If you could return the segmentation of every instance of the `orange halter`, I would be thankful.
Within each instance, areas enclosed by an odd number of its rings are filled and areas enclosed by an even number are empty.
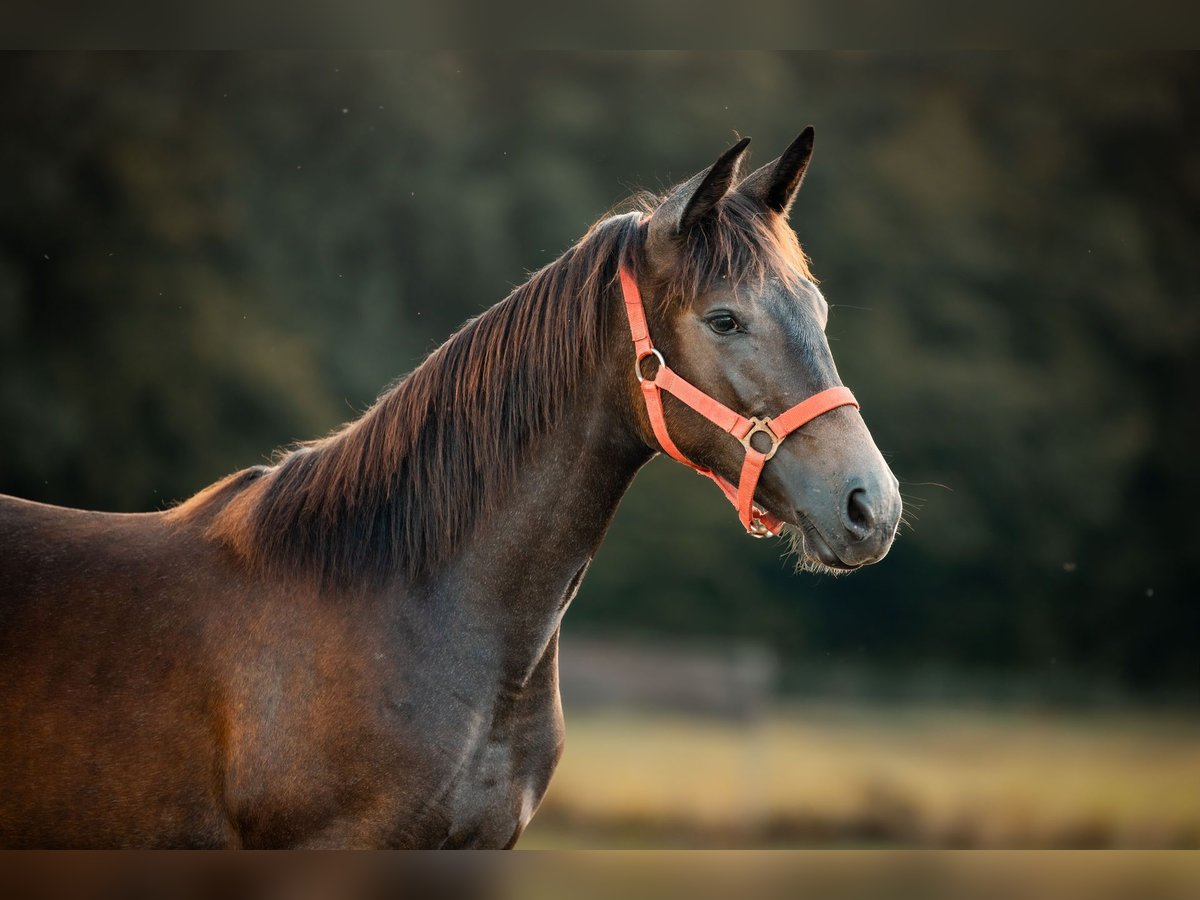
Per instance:
[[[763,467],[775,454],[784,438],[810,421],[836,408],[848,405],[859,406],[851,391],[843,386],[827,389],[807,398],[774,418],[746,418],[731,410],[686,381],[668,367],[661,353],[653,346],[637,281],[626,266],[621,264],[620,277],[625,306],[635,350],[635,373],[640,384],[652,429],[663,450],[673,458],[714,481],[738,511],[739,519],[749,534],[757,538],[779,533],[784,522],[754,505],[753,498]],[[737,488],[715,473],[688,460],[671,439],[664,418],[661,391],[666,391],[741,442],[745,449],[745,456]],[[763,453],[752,446],[751,439],[761,432],[771,440],[771,447]],[[652,355],[659,363],[653,377],[642,375],[642,362]]]

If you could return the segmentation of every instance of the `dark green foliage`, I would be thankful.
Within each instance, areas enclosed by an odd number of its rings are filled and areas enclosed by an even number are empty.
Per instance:
[[[318,435],[354,414],[458,325],[568,246],[604,210],[637,187],[659,188],[708,164],[737,131],[753,135],[760,162],[780,153],[804,123],[817,125],[817,153],[792,217],[832,305],[832,348],[909,497],[912,522],[885,564],[843,580],[791,575],[777,545],[746,540],[724,500],[706,483],[659,460],[634,486],[568,620],[569,627],[769,640],[790,661],[834,658],[899,669],[937,664],[1052,679],[1063,671],[1133,689],[1194,691],[1200,684],[1200,483],[1196,476],[1200,374],[1200,66],[1195,55],[862,56],[858,55],[520,55],[6,56],[0,73],[0,491],[56,503],[123,510],[159,508],[293,440]]]

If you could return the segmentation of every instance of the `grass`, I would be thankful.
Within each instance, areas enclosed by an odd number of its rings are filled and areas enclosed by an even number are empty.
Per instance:
[[[1200,846],[1200,721],[1190,718],[1109,713],[1078,715],[924,709],[813,706],[783,708],[746,723],[653,713],[591,712],[568,717],[567,750],[545,801],[519,846],[757,847],[762,846],[1153,847]]]

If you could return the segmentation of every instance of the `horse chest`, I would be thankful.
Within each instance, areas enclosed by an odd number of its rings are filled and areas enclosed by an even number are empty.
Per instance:
[[[422,843],[452,847],[506,847],[516,841],[540,804],[561,754],[564,730],[558,687],[556,621],[549,637],[541,637],[542,649],[533,661],[515,660],[502,652],[482,653],[457,668],[444,666],[442,671],[455,675],[434,683],[426,682],[415,705],[430,712],[436,722],[414,723],[409,733],[438,734],[437,742],[424,748],[425,760],[438,760],[436,801],[427,809],[433,820],[425,824],[438,832]]]
[[[442,809],[448,821],[444,846],[511,847],[529,822],[547,788],[562,749],[563,725],[555,684],[552,696],[541,684],[519,697],[499,699],[474,728],[464,728],[458,767],[449,778]]]
[[[509,846],[517,839],[530,820],[545,791],[557,759],[557,752],[552,744],[541,739],[531,746],[508,739],[491,738],[475,747],[470,761],[453,781],[446,805],[449,816],[449,826],[445,846],[452,847],[480,846],[487,847]]]
[[[451,713],[447,696],[423,698],[407,708],[437,711],[430,720],[419,714],[404,720],[380,719],[365,733],[373,738],[339,745],[327,737],[311,740],[299,726],[286,728],[286,737],[248,771],[243,767],[233,775],[235,808],[244,811],[237,821],[245,846],[294,846],[505,847],[514,844],[535,811],[547,787],[560,754],[563,729],[556,687],[551,698],[542,688],[527,696],[501,698],[491,705]],[[339,710],[353,713],[336,731],[348,732],[351,721],[365,721],[368,709],[339,703]]]

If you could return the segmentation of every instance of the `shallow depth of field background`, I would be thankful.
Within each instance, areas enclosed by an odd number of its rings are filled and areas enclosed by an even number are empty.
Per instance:
[[[741,846],[903,844],[1014,846],[1200,845],[1200,484],[1194,470],[1200,438],[1200,59],[1196,55],[463,54],[11,55],[0,58],[0,493],[110,511],[159,509],[294,440],[321,434],[357,413],[459,325],[557,255],[634,188],[660,189],[706,165],[740,134],[752,135],[756,163],[776,156],[805,123],[817,126],[817,155],[792,217],[833,309],[828,333],[841,370],[903,486],[911,519],[885,563],[845,579],[794,574],[779,544],[746,539],[721,495],[682,468],[658,459],[638,477],[565,623],[562,665],[569,742],[557,778],[522,846]]]

